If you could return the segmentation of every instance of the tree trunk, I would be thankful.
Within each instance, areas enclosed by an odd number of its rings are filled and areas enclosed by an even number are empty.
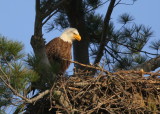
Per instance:
[[[68,17],[71,27],[77,28],[82,38],[82,40],[80,42],[76,41],[73,43],[73,52],[74,60],[84,64],[89,64],[89,54],[88,50],[89,42],[86,36],[85,27],[85,21],[84,14],[85,16],[82,4],[83,1],[81,0],[71,0],[71,1],[68,6],[67,8],[66,6],[66,13]],[[86,68],[84,67],[83,67],[77,64],[75,64],[75,67],[78,69],[84,70]]]
[[[44,40],[42,36],[42,21],[43,21],[41,17],[42,17],[41,11],[40,8],[40,0],[36,0],[36,15],[35,19],[34,34],[31,38],[31,45],[33,49],[35,56],[39,61],[39,64],[38,64],[41,69],[40,73],[39,71],[40,75],[41,76],[51,78],[53,78],[54,80],[55,76],[54,78],[51,72],[50,67],[51,66],[48,59],[45,48],[45,44]]]
[[[109,41],[108,39],[106,42],[106,38],[108,34],[108,29],[111,16],[111,15],[113,11],[116,0],[111,0],[107,11],[104,19],[103,25],[103,29],[101,37],[100,47],[99,47],[97,55],[95,59],[94,64],[95,64],[99,63],[103,55],[103,52],[105,48],[105,44],[106,46]]]

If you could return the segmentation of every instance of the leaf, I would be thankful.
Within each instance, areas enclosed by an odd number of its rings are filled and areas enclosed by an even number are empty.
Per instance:
[[[94,8],[95,7],[97,7],[101,2],[101,0],[87,0],[87,5],[88,5]]]
[[[133,61],[132,57],[128,56],[121,58],[121,60],[118,60],[121,62],[116,62],[115,66],[114,67],[115,70],[119,69],[123,69],[127,70],[131,68],[133,65]]]
[[[133,60],[135,62],[139,64],[141,64],[145,62],[146,62],[147,58],[148,57],[138,54],[140,55],[135,56]]]
[[[4,36],[0,36],[0,55],[2,58],[1,60],[10,62],[12,60],[17,60],[22,58],[23,56],[24,58],[24,53],[23,55],[22,51],[24,47],[24,46],[21,42],[9,40],[5,37]]]
[[[149,47],[150,48],[154,50],[159,50],[160,48],[160,40],[156,40],[158,41],[152,41]]]
[[[118,21],[119,22],[122,24],[127,24],[129,22],[133,21],[135,19],[133,17],[126,13],[125,13],[121,15],[120,14]]]
[[[21,111],[24,111],[26,105],[24,104],[20,104],[20,105],[16,107],[16,109],[13,114],[19,114],[23,112]]]

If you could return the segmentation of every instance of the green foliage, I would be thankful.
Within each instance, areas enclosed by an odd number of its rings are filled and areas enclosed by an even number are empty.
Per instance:
[[[26,105],[25,104],[21,104],[17,106],[16,109],[13,114],[18,114],[22,112],[23,111],[24,111]]]
[[[54,64],[52,64],[50,69],[48,70],[51,70],[53,74],[52,73],[51,77],[40,77],[42,76],[41,73],[45,73],[43,69],[44,69],[43,65],[39,63],[39,58],[36,58],[34,54],[28,54],[28,59],[27,57],[26,62],[30,68],[37,72],[39,77],[36,78],[36,81],[30,81],[34,83],[31,83],[31,88],[38,89],[36,90],[42,91],[46,89],[47,89],[53,85],[53,79],[54,81],[53,75],[57,74],[59,73],[59,69],[61,68],[59,63],[56,61],[55,60]]]
[[[133,57],[133,62],[135,62],[137,64],[141,64],[147,61],[147,57],[143,55],[137,54],[139,55],[135,55],[134,59]]]
[[[132,21],[134,20],[133,17],[127,14],[122,14],[119,20],[121,24],[124,24],[119,28],[121,29],[116,30],[114,27],[113,29],[110,36],[111,37],[110,43],[108,43],[106,50],[110,51],[106,55],[111,57],[113,59],[111,63],[114,67],[114,69],[117,69],[118,67],[121,69],[129,69],[138,64],[141,64],[147,60],[147,57],[140,55],[143,53],[141,53],[144,47],[148,42],[150,38],[151,38],[153,33],[150,27],[147,27],[143,25],[137,25]],[[117,60],[116,61],[116,62],[113,61]]]
[[[56,28],[57,27],[61,27],[59,28],[64,29],[70,26],[69,21],[68,23],[67,17],[65,13],[61,12],[62,13],[58,13],[55,19],[47,24],[46,28],[47,32],[49,32]]]
[[[152,36],[153,33],[150,27],[147,27],[143,25],[139,25],[135,24],[134,19],[134,17],[127,13],[124,13],[119,16],[118,20],[119,24],[122,27],[118,28],[118,27],[113,20],[110,20],[107,30],[106,41],[102,43],[106,44],[104,51],[104,55],[107,60],[111,62],[107,63],[110,66],[117,67],[119,65],[120,69],[125,68],[131,68],[134,64],[139,64],[145,61],[146,59],[141,56],[141,53],[144,47]],[[103,4],[108,2],[110,1],[94,0],[85,0],[87,1],[82,1],[82,8],[80,12],[83,10],[84,14],[83,13],[85,23],[85,27],[84,29],[86,33],[86,36],[89,42],[89,52],[90,56],[92,59],[97,55],[99,46],[101,42],[104,20],[104,16],[96,12],[96,9]],[[47,26],[49,28],[46,30],[50,31],[56,28],[64,29],[70,26],[70,21],[67,12],[68,11],[70,6],[66,4],[65,3],[63,7],[61,7],[56,15],[52,20]],[[159,48],[157,43],[152,43],[154,44],[150,47],[153,48],[155,47],[157,49]],[[137,0],[131,0],[133,3]],[[55,5],[55,1],[51,2]],[[124,64],[122,63],[127,62]]]
[[[10,89],[10,88],[7,87],[5,83],[7,83],[11,85],[17,92],[22,93],[27,93],[26,87],[30,84],[30,82],[37,80],[38,76],[38,74],[34,71],[26,67],[25,62],[24,64],[23,57],[25,56],[23,52],[23,45],[21,42],[9,40],[5,37],[4,36],[0,36],[0,76],[2,80],[0,80],[0,99],[1,99],[0,103],[0,107],[9,105],[10,103],[14,102],[13,97],[13,95]]]
[[[103,2],[100,0],[87,0],[85,1],[84,1],[87,7],[95,8],[96,8]],[[89,9],[90,8],[88,8],[88,9]]]
[[[6,106],[10,103],[11,103],[12,92],[7,88],[6,87],[3,82],[0,81],[0,108],[2,106]]]
[[[133,17],[126,13],[125,13],[121,15],[120,14],[119,20],[118,18],[119,23],[123,24],[127,24],[129,22],[133,21],[135,19]]]
[[[120,70],[118,69],[123,70],[121,69],[129,70],[133,65],[133,61],[132,57],[128,56],[121,58],[120,62],[116,62],[116,64],[114,66],[114,70],[118,70],[116,69]]]
[[[16,89],[21,91],[24,90],[29,83],[29,82],[33,82],[37,80],[38,78],[38,74],[32,70],[28,69],[23,66],[23,64],[19,63],[13,63],[11,67],[9,73],[8,71],[7,75],[10,76],[12,86],[15,88],[18,88]]]
[[[110,43],[106,43],[105,50],[105,54],[107,61],[111,61],[110,62],[106,64],[109,64],[113,66],[113,69],[117,69],[119,66],[119,69],[129,69],[133,67],[135,65],[140,64],[146,61],[148,57],[142,56],[140,52],[142,51],[144,47],[152,36],[153,33],[150,27],[147,27],[143,25],[136,25],[134,22],[134,18],[128,14],[126,13],[121,15],[120,14],[119,20],[118,18],[120,24],[122,24],[122,25],[118,30],[116,27],[114,23],[110,21],[110,23],[108,27],[108,33],[105,41]],[[98,54],[97,53],[100,41],[101,41],[102,28],[103,22],[103,17],[98,14],[92,12],[92,13],[87,14],[86,18],[86,22],[87,32],[90,39],[90,46],[91,44],[90,51],[90,56],[94,56]],[[108,38],[109,36],[110,40],[108,42]]]
[[[1,36],[0,37],[0,52],[1,62],[7,62],[5,61],[10,62],[12,60],[16,60],[20,59],[25,55],[22,53],[23,47],[24,47],[22,43],[20,42],[9,40],[6,39],[8,38]]]
[[[6,114],[4,110],[0,110],[0,114]]]
[[[93,12],[89,13],[86,15],[86,32],[89,34],[87,34],[90,39],[89,38],[90,42],[91,43],[99,43],[100,41],[100,37],[102,29],[102,15],[96,14]]]
[[[131,53],[140,52],[144,46],[148,41],[151,36],[152,36],[153,32],[152,33],[151,28],[146,27],[143,25],[133,25],[130,27],[124,27],[122,30],[120,36],[121,34],[120,38],[123,40],[121,41],[127,45],[127,47]]]
[[[149,47],[154,50],[158,51],[160,48],[160,40],[156,40],[158,41],[152,41]]]

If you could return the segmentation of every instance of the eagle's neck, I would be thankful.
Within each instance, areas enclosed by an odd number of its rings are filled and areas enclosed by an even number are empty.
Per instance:
[[[72,38],[70,38],[67,34],[63,34],[59,37],[64,41],[70,43],[74,42],[72,40]]]

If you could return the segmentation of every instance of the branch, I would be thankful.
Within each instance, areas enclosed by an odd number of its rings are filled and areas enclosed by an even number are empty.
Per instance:
[[[76,61],[69,60],[65,59],[62,60],[70,61],[69,62],[77,64],[82,66],[85,67],[94,69],[105,72],[105,73],[110,74],[110,72],[106,70],[102,69],[104,68],[94,66],[92,65],[88,65],[80,63]]]
[[[44,96],[48,94],[50,91],[51,90],[46,90],[43,92],[39,93],[39,95],[33,98],[29,99],[29,102],[27,103],[32,103],[40,99]]]
[[[121,3],[122,0],[120,0],[114,5],[116,6],[120,4],[125,5],[132,5],[136,2],[133,0],[133,2],[131,3]]]
[[[106,48],[105,51],[107,51],[107,52],[110,56],[116,60],[122,65],[124,64],[116,57],[108,50]],[[118,56],[120,57],[119,54]],[[113,51],[113,50],[112,49],[112,51]]]
[[[137,51],[138,52],[142,52],[146,54],[155,55],[157,56],[157,54],[146,52],[148,51],[143,51],[133,47],[124,43],[117,42],[113,40],[108,40],[110,41],[118,44],[124,46],[129,49],[130,48],[131,48]],[[125,53],[124,52],[124,54],[125,54]],[[127,54],[127,53],[126,52],[126,54]]]
[[[154,70],[159,67],[160,67],[160,56],[157,57],[152,59],[151,59],[137,66],[132,68],[131,71],[133,69],[134,70],[138,70],[142,69],[146,72],[149,72]]]
[[[59,11],[57,9],[55,12],[51,14],[47,17],[46,18],[45,20],[42,24],[42,26],[54,15]]]
[[[43,15],[42,14],[42,19],[44,19],[48,16],[55,10],[58,8],[68,0],[61,0],[61,1],[54,6],[54,7],[49,10]]]
[[[15,90],[10,84],[5,81],[6,80],[1,77],[3,76],[0,76],[0,78],[4,83],[13,93],[15,95],[21,98],[28,103],[32,103],[38,100],[50,92],[51,91],[47,90],[41,93],[37,96],[31,99],[29,99],[25,97],[18,93],[19,92]],[[5,72],[3,71],[1,67],[0,68],[1,72],[6,76],[7,76]]]
[[[110,0],[108,0],[104,2],[93,8],[92,8],[85,12],[86,13],[90,13],[88,12],[92,11],[101,6],[108,2]]]
[[[105,49],[105,43],[107,42],[105,42],[107,34],[108,34],[109,24],[110,19],[114,6],[114,5],[116,1],[117,0],[111,0],[111,1],[108,8],[104,21],[103,25],[103,29],[101,39],[100,47],[99,47],[97,56],[94,62],[94,64],[98,63],[101,59],[103,55],[104,47]]]

